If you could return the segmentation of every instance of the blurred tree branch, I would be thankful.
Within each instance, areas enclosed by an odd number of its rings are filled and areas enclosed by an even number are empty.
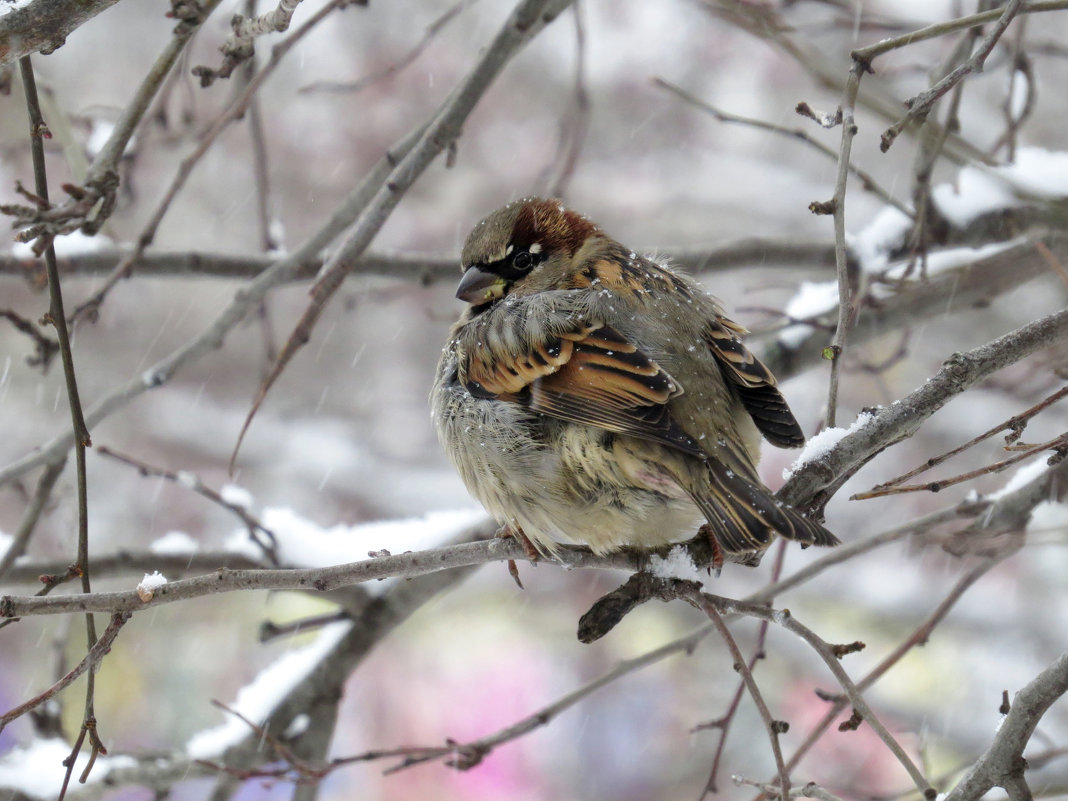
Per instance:
[[[1041,719],[1051,705],[1068,692],[1068,653],[1064,653],[1016,694],[989,748],[945,797],[949,801],[974,801],[982,797],[995,786],[1003,788],[1014,799],[1032,797],[1023,775],[1028,766],[1023,753]]]
[[[826,269],[833,266],[833,247],[823,243],[752,237],[729,242],[710,244],[706,247],[662,247],[655,249],[659,257],[688,272],[699,273],[755,266],[791,268]],[[136,274],[147,278],[200,276],[227,279],[252,279],[276,262],[275,256],[257,254],[239,255],[183,250],[170,252],[150,251],[136,256]],[[400,253],[370,252],[355,261],[349,276],[373,275],[427,284],[431,282],[456,280],[460,274],[459,255],[421,255]],[[133,254],[133,249],[105,249],[70,255],[59,254],[58,263],[61,276],[86,277],[104,275]],[[36,283],[35,263],[10,253],[0,253],[0,276],[23,276]],[[285,278],[285,283],[310,281],[317,275],[323,264],[323,257],[314,255],[301,262]]]
[[[37,52],[48,54],[65,44],[66,37],[86,22],[115,4],[118,0],[33,0],[33,2],[10,11],[0,18],[0,68],[13,64],[21,57]]]

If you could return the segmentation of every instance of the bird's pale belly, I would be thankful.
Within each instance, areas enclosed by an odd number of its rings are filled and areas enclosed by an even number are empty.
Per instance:
[[[450,404],[434,412],[442,417],[442,440],[469,490],[499,522],[518,527],[541,550],[552,553],[558,543],[583,544],[600,554],[628,547],[651,548],[691,538],[702,521],[701,514],[678,484],[657,463],[642,458],[644,443],[592,427],[553,420],[521,410],[516,404],[489,400],[463,405]]]

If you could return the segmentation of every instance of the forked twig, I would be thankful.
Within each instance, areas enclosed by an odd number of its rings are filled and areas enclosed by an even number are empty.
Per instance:
[[[1008,430],[1012,432],[1006,437],[1007,444],[1017,441],[1031,418],[1068,395],[1068,386],[1057,391],[1025,411],[1008,419],[960,446],[940,455],[927,460],[924,464],[900,476],[875,486],[872,491],[895,486],[942,463],[1002,431]]]
[[[1007,459],[949,478],[922,484],[906,485],[880,485],[869,491],[852,495],[849,500],[865,500],[877,497],[921,491],[939,492],[947,487],[977,478],[981,476],[999,472],[1010,466],[1046,450],[1064,451],[1068,446],[1068,432],[1044,443],[1029,448]]]
[[[969,74],[982,71],[986,59],[1021,8],[1025,7],[1024,0],[1009,0],[1003,9],[996,23],[978,45],[973,55],[929,89],[906,101],[909,110],[907,114],[882,134],[880,146],[882,151],[886,152],[903,129],[912,121],[923,122],[936,102]]]

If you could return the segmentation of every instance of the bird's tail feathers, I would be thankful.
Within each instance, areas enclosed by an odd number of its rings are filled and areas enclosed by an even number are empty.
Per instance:
[[[831,546],[839,544],[838,538],[819,523],[805,517],[779,500],[766,489],[733,471],[714,459],[706,461],[708,484],[700,489],[688,489],[689,493],[706,518],[710,529],[726,553],[743,553],[764,550],[769,546],[775,534],[808,545]]]

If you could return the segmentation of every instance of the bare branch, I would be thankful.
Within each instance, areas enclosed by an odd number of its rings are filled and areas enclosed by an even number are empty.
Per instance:
[[[1008,713],[1004,718],[989,748],[975,763],[958,783],[945,797],[947,801],[974,801],[982,797],[994,786],[1002,787],[1012,795],[1012,790],[1020,790],[1026,765],[1023,752],[1040,720],[1051,705],[1068,692],[1068,653],[1064,653],[1015,695]]]
[[[888,38],[874,44],[854,50],[852,54],[853,58],[869,62],[875,58],[888,52],[920,42],[995,21],[1002,17],[1004,9],[999,7],[993,9],[943,22],[932,24],[923,28],[900,36]],[[1052,2],[1030,1],[1018,11],[1023,14],[1068,9],[1068,0],[1056,0]]]
[[[1042,411],[1068,395],[1068,386],[1053,393],[1045,399],[1019,414],[1014,416],[970,440],[962,445],[938,456],[929,458],[924,464],[895,478],[874,486],[872,492],[895,486],[938,465],[1002,431],[1010,431],[1006,438],[1006,443],[1012,443],[1018,440],[1030,419]],[[865,497],[870,493],[863,493],[852,497],[858,499]]]
[[[789,773],[783,761],[779,735],[787,730],[788,725],[781,721],[773,719],[743,655],[716,607],[700,597],[700,605],[726,644],[734,661],[735,668],[741,675],[746,688],[750,694],[764,724],[771,745],[779,780],[777,788],[780,797],[787,797],[790,789]]]
[[[64,186],[71,198],[58,206],[51,204],[16,215],[14,224],[24,230],[16,237],[22,241],[38,238],[35,250],[40,255],[55,236],[81,229],[91,235],[97,232],[113,211],[118,183],[118,164],[130,140],[168,74],[187,44],[220,0],[207,0],[202,6],[196,5],[194,11],[177,26],[173,36],[142,81],[130,102],[124,109],[107,141],[97,154],[89,168],[82,187]],[[0,26],[11,16],[0,17]]]
[[[170,184],[138,238],[132,251],[126,255],[96,292],[76,308],[73,316],[95,318],[104,300],[117,283],[131,274],[134,266],[154,240],[159,226],[175,198],[184,186],[196,165],[228,126],[243,115],[252,103],[260,86],[272,75],[289,51],[331,13],[347,4],[351,0],[331,0],[308,19],[302,26],[272,49],[271,57],[261,70],[252,77],[242,91],[216,118],[200,138],[196,148],[182,160]],[[312,240],[298,251],[298,263],[303,262],[311,252],[317,253],[327,243],[314,236]],[[286,259],[281,259],[283,267],[263,273],[272,277],[290,267]],[[312,249],[313,241],[319,247]]]
[[[1010,0],[1005,6],[996,24],[978,45],[971,57],[932,87],[906,102],[909,110],[905,116],[882,134],[880,148],[885,153],[903,129],[912,121],[924,122],[935,102],[967,76],[975,72],[981,72],[986,59],[1011,22],[1024,4],[1024,0]]]
[[[836,424],[838,389],[841,366],[849,333],[855,323],[859,309],[857,298],[861,290],[859,284],[859,270],[852,269],[846,247],[845,213],[846,193],[852,142],[858,130],[855,120],[855,105],[860,82],[866,69],[861,62],[854,62],[848,77],[841,107],[843,122],[835,190],[831,203],[834,224],[836,264],[839,302],[836,329],[829,348],[825,350],[825,357],[830,359],[831,365],[826,412],[827,425],[833,428]]]
[[[971,309],[1049,271],[1049,264],[1043,256],[1040,243],[1025,241],[999,252],[958,268],[940,272],[924,280],[908,282],[888,297],[880,298],[876,304],[864,308],[851,331],[851,341],[858,345],[892,330],[933,317]],[[761,360],[781,379],[795,375],[823,362],[822,351],[826,344],[825,327],[834,324],[838,313],[834,310],[813,320],[813,332],[796,345],[773,342],[762,351]],[[1068,242],[1057,242],[1056,249],[1059,254],[1068,253]]]
[[[848,78],[843,79],[841,67],[821,49],[792,36],[794,29],[783,18],[778,8],[769,4],[739,3],[732,0],[703,0],[702,5],[712,13],[745,30],[759,39],[767,42],[788,56],[810,75],[814,81],[836,95],[844,94]],[[900,112],[900,101],[877,82],[869,82],[867,91],[857,96],[858,104],[888,120],[896,120]],[[972,162],[987,163],[991,161],[986,153],[957,134],[950,132],[947,137],[947,156],[957,163],[964,164]],[[906,128],[904,133],[911,134],[912,128]]]
[[[256,254],[238,255],[191,250],[167,252],[160,251],[135,254],[135,248],[118,248],[68,255],[58,255],[58,264],[61,276],[84,277],[106,274],[126,259],[131,262],[131,272],[148,277],[179,277],[194,276],[241,279],[253,279],[277,261],[276,257]],[[657,256],[688,272],[699,273],[740,269],[749,266],[795,269],[802,268],[825,270],[834,267],[834,250],[831,244],[772,238],[752,237],[703,246],[654,247]],[[457,280],[459,273],[459,255],[423,255],[383,252],[363,254],[354,264],[350,276],[376,275],[427,284],[443,280]],[[8,252],[0,252],[0,276],[22,276],[36,281],[33,263]],[[313,280],[322,267],[323,259],[317,254],[309,254],[284,277],[284,282],[299,282]]]
[[[113,616],[109,625],[89,650],[85,657],[75,667],[49,688],[28,701],[0,715],[0,733],[12,721],[31,711],[55,696],[88,670],[95,670],[110,649],[121,628],[132,616],[128,613],[118,613]]]
[[[0,17],[0,69],[13,64],[22,57],[37,52],[47,55],[62,46],[69,35],[83,24],[116,3],[118,0],[36,0],[31,3],[14,9]]]
[[[779,492],[779,497],[794,505],[803,499],[821,507],[847,479],[878,453],[913,434],[927,418],[950,400],[993,372],[1022,359],[1039,349],[1068,338],[1068,310],[1063,310],[1016,330],[974,350],[952,356],[937,374],[924,385],[893,405],[879,409],[861,429],[845,437],[833,451],[810,463],[807,470],[793,476]]]
[[[938,492],[947,487],[986,475],[999,472],[1014,464],[1018,463],[1046,450],[1054,450],[1054,455],[1050,458],[1055,458],[1058,453],[1063,456],[1068,446],[1068,432],[1046,442],[1025,449],[1011,457],[950,478],[913,485],[899,485],[877,488],[867,492],[854,494],[850,500],[863,500],[890,495],[921,491]]]
[[[516,739],[549,723],[562,713],[598,690],[631,673],[635,672],[680,652],[691,653],[700,641],[713,631],[709,625],[638,657],[622,661],[614,668],[592,681],[576,689],[503,730],[467,743],[455,743],[442,747],[427,747],[420,749],[420,753],[409,756],[387,772],[395,772],[419,763],[451,756],[450,767],[465,770],[475,766],[497,746]]]
[[[217,78],[229,78],[236,67],[242,63],[252,58],[255,52],[254,43],[255,38],[270,33],[288,31],[291,19],[297,7],[303,0],[278,0],[277,8],[251,19],[235,13],[231,20],[232,31],[220,49],[223,54],[223,64],[217,70],[204,66],[197,66],[191,71],[199,78],[202,87],[210,86]],[[349,3],[366,5],[368,0],[345,0]]]
[[[16,329],[30,338],[34,346],[34,354],[26,356],[26,363],[32,366],[40,366],[43,374],[47,372],[55,355],[60,351],[58,343],[44,334],[37,325],[10,309],[0,309],[0,317],[9,320]]]
[[[25,553],[26,548],[59,476],[65,467],[66,456],[59,461],[47,466],[40,477],[32,498],[25,510],[15,530],[12,541],[5,552],[0,555],[0,578],[4,577],[15,563],[17,559]]]
[[[872,728],[909,774],[922,794],[931,801],[937,794],[897,741],[879,720],[849,676],[842,667],[834,649],[786,609],[778,610],[746,601],[739,601],[704,592],[696,582],[673,579],[651,578],[647,581],[649,592],[663,600],[682,599],[708,614],[710,609],[719,614],[743,615],[773,623],[793,633],[809,644],[833,674],[854,708],[868,725]]]

